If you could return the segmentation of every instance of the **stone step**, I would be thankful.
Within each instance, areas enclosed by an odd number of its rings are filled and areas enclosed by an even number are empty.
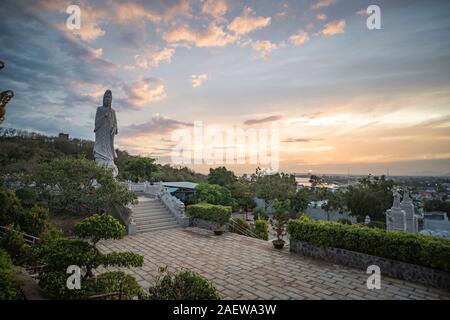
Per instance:
[[[154,206],[137,206],[132,208],[133,211],[145,211],[150,210],[148,211],[155,210],[165,209],[167,208],[161,205],[156,205]]]
[[[135,218],[134,220],[136,224],[136,225],[151,224],[162,222],[169,222],[176,221],[173,216],[165,215],[165,216],[147,217]]]
[[[180,228],[179,224],[174,226],[168,226],[156,227],[148,229],[137,230],[136,233],[143,233],[155,231],[162,230],[172,229],[176,228]]]
[[[178,226],[178,223],[176,221],[172,221],[170,222],[164,222],[148,224],[138,225],[136,226],[136,230],[139,231],[150,230],[161,227],[174,227]]]
[[[162,214],[169,214],[170,216],[170,212],[166,210],[149,210],[147,211],[133,211],[133,216],[136,217],[141,217],[152,216]]]

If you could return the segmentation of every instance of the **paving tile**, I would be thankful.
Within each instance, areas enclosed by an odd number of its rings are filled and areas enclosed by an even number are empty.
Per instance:
[[[144,267],[124,271],[135,276],[142,287],[147,288],[157,279],[159,267],[168,266],[170,271],[180,270],[186,268],[198,272],[213,282],[216,287],[225,299],[353,299],[450,299],[450,293],[440,290],[383,276],[381,290],[367,290],[366,285],[367,276],[363,271],[332,264],[295,254],[291,254],[288,250],[277,251],[267,242],[230,233],[218,237],[213,235],[208,231],[192,228],[183,229],[179,228],[152,232],[130,236],[120,240],[109,240],[100,242],[98,246],[102,252],[119,251],[134,251],[144,256]],[[96,271],[101,273],[103,268]]]

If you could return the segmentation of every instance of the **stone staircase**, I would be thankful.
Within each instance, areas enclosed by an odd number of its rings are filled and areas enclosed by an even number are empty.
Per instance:
[[[139,233],[175,228],[179,227],[178,223],[174,217],[167,209],[158,198],[154,198],[143,196],[139,196],[138,199],[139,203],[133,207],[132,211],[134,220],[136,225],[136,232]]]

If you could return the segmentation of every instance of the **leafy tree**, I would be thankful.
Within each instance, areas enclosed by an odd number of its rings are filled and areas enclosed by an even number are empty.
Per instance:
[[[41,197],[45,200],[52,213],[60,213],[90,215],[103,212],[104,208],[109,204],[127,205],[136,201],[136,195],[121,184],[113,177],[110,171],[95,164],[95,162],[85,159],[56,159],[42,166],[36,178],[36,184]]]
[[[394,184],[392,180],[386,180],[385,176],[377,177],[370,176],[365,178],[360,179],[357,185],[350,186],[343,196],[345,205],[352,215],[357,217],[358,220],[362,221],[367,214],[370,217],[372,221],[381,221],[385,219],[385,211],[392,206],[393,198],[392,191]]]
[[[195,198],[197,203],[207,203],[217,205],[222,205],[226,206],[233,205],[233,200],[230,192],[227,188],[214,184],[204,183],[198,185],[196,189]]]
[[[439,200],[426,200],[424,204],[424,211],[427,212],[438,211],[445,212],[448,214],[450,214],[450,202],[443,201]]]
[[[291,197],[296,191],[296,185],[295,176],[282,173],[267,175],[261,174],[261,170],[257,170],[256,174],[251,177],[254,182],[255,193],[257,197],[265,200],[267,206],[271,204],[275,199],[285,200]]]
[[[306,189],[301,189],[294,193],[289,199],[291,203],[291,208],[295,213],[299,213],[303,212],[307,209],[310,202],[309,199]]]
[[[340,194],[329,191],[327,191],[325,199],[327,201],[320,207],[326,212],[327,216],[327,219],[329,222],[330,218],[330,212],[335,211],[339,211],[341,214],[344,210],[344,205],[343,200]]]
[[[155,163],[155,159],[143,157],[134,157],[129,160],[126,163],[125,169],[127,174],[133,182],[149,181],[153,178],[152,174],[159,170]]]
[[[213,184],[215,184],[226,187],[230,187],[232,185],[237,181],[237,177],[235,175],[233,171],[228,170],[224,167],[219,167],[215,169],[211,168],[210,167],[208,178],[208,183]]]
[[[254,196],[255,198],[254,192],[250,183],[241,181],[237,181],[230,186],[232,198],[236,200],[236,206],[245,210],[252,209],[255,207]]]
[[[322,186],[325,182],[323,178],[320,177],[315,175],[311,175],[309,181],[310,182],[312,187],[314,188],[318,186]]]
[[[48,209],[36,205],[30,208],[24,208],[15,193],[0,186],[0,202],[2,205],[0,208],[0,226],[12,225],[13,224],[24,232],[38,237],[44,232],[47,226],[48,214]]]
[[[271,218],[271,223],[277,235],[277,240],[278,242],[283,241],[283,236],[286,235],[286,225],[289,220],[289,216],[288,214],[291,207],[290,201],[288,200],[281,200],[275,199],[274,204],[275,213],[272,219]]]

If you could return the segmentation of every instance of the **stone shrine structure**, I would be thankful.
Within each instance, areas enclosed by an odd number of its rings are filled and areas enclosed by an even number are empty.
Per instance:
[[[415,208],[409,193],[409,191],[404,191],[403,199],[400,203],[400,195],[397,191],[393,191],[394,199],[392,208],[386,211],[386,226],[388,231],[398,230],[413,233],[418,233],[418,229],[419,225],[418,220],[421,217],[415,214]]]

